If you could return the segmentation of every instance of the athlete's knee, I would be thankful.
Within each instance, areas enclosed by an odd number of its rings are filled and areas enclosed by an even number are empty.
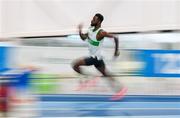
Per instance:
[[[73,69],[75,70],[80,67],[79,66],[78,64],[73,62],[72,64],[71,64]]]
[[[85,61],[81,59],[80,59],[78,60],[77,60],[72,63],[72,67],[76,72],[81,73],[81,68],[79,67],[85,65]]]
[[[75,62],[73,62],[72,65],[73,70],[77,72],[80,72],[80,67],[79,63]]]

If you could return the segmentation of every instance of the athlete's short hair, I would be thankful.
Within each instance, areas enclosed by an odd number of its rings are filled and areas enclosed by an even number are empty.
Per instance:
[[[100,21],[102,22],[104,19],[103,15],[99,13],[96,13],[95,16],[97,16]]]

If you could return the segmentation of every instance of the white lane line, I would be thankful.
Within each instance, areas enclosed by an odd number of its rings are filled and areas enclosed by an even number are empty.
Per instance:
[[[100,103],[98,104],[105,103],[115,103],[119,104],[124,103],[122,104],[127,103],[166,103],[170,104],[177,103],[175,104],[179,103],[180,103],[180,102],[127,102],[121,101],[115,102],[111,101],[105,102],[99,102],[91,101],[93,102],[89,101],[85,102],[87,101],[47,101],[49,102],[45,101],[40,101],[37,103],[41,103],[45,104],[48,103],[46,104],[53,103],[51,104],[58,103],[56,104],[61,103]]]
[[[41,111],[46,110],[50,110],[51,111],[60,110],[58,111],[63,110],[68,110],[66,111],[70,110],[75,111],[79,110],[77,111],[82,110],[180,110],[180,108],[55,108],[51,109],[45,108],[41,108],[43,109],[36,109],[39,110],[43,110]]]
[[[180,118],[180,115],[155,115],[151,116],[103,116],[91,117],[87,117],[83,116],[83,118]],[[65,117],[68,118],[81,118],[79,117]],[[43,116],[43,118],[52,118],[52,117],[48,117],[44,116],[46,117]],[[60,117],[55,117],[57,116],[53,117],[54,118],[58,118]]]
[[[101,97],[99,98],[104,97],[110,97],[113,95],[39,95],[41,96],[37,95],[37,97],[70,97],[68,98],[73,97]],[[180,98],[180,96],[173,96],[159,95],[152,95],[148,96],[144,95],[136,95],[138,96],[134,95],[135,96],[131,95],[125,95],[125,97],[129,98],[127,97],[140,98],[138,97],[147,98]]]

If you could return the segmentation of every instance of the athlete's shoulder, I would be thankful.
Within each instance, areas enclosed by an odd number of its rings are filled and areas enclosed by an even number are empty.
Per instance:
[[[108,33],[104,30],[102,29],[100,29],[98,33],[98,35],[103,36],[104,36]]]
[[[98,33],[97,34],[97,39],[102,40],[105,36],[106,38],[106,33],[103,29],[99,29]]]

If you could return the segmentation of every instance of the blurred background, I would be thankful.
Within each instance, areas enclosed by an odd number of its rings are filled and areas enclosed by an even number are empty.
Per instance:
[[[168,103],[172,101],[166,98],[180,96],[180,12],[180,0],[0,0],[0,60],[1,98],[8,102],[7,106],[2,103],[2,113],[7,112],[9,116],[14,116],[14,114],[20,114],[16,118],[25,117],[22,111],[30,111],[29,117],[35,116],[44,118],[42,105],[43,101],[42,96],[65,95],[73,95],[77,96],[82,95],[114,95],[103,78],[97,81],[97,86],[79,91],[74,91],[79,85],[79,79],[83,78],[72,70],[71,65],[74,60],[80,57],[88,56],[87,44],[81,40],[78,34],[77,29],[78,24],[84,23],[83,32],[86,32],[92,18],[96,13],[100,13],[104,15],[104,20],[101,27],[106,31],[115,35],[119,38],[120,55],[117,59],[113,60],[114,43],[112,39],[106,38],[104,42],[103,54],[108,69],[115,75],[119,82],[128,87],[127,96],[154,96],[160,98],[165,96]],[[83,67],[84,70],[95,75],[100,74],[92,67]],[[180,107],[179,101],[177,101],[177,105],[172,113],[165,115],[179,115],[178,111]],[[48,117],[60,117],[68,116],[68,113],[60,114],[51,113]],[[71,116],[92,116],[93,113],[85,114],[81,114],[78,110]],[[157,115],[163,115],[166,111],[156,113],[152,111],[148,116]],[[101,117],[110,116],[118,116],[107,112]],[[52,98],[47,97],[48,102],[53,102]],[[136,116],[136,114],[132,114],[128,112],[129,116]],[[46,111],[48,111],[50,106],[46,106]],[[119,116],[128,116],[126,113]],[[9,94],[4,94],[4,91]],[[70,98],[73,96],[67,96]],[[58,108],[53,106],[52,108]],[[147,109],[149,108],[147,104]],[[162,106],[166,108],[167,106]]]

